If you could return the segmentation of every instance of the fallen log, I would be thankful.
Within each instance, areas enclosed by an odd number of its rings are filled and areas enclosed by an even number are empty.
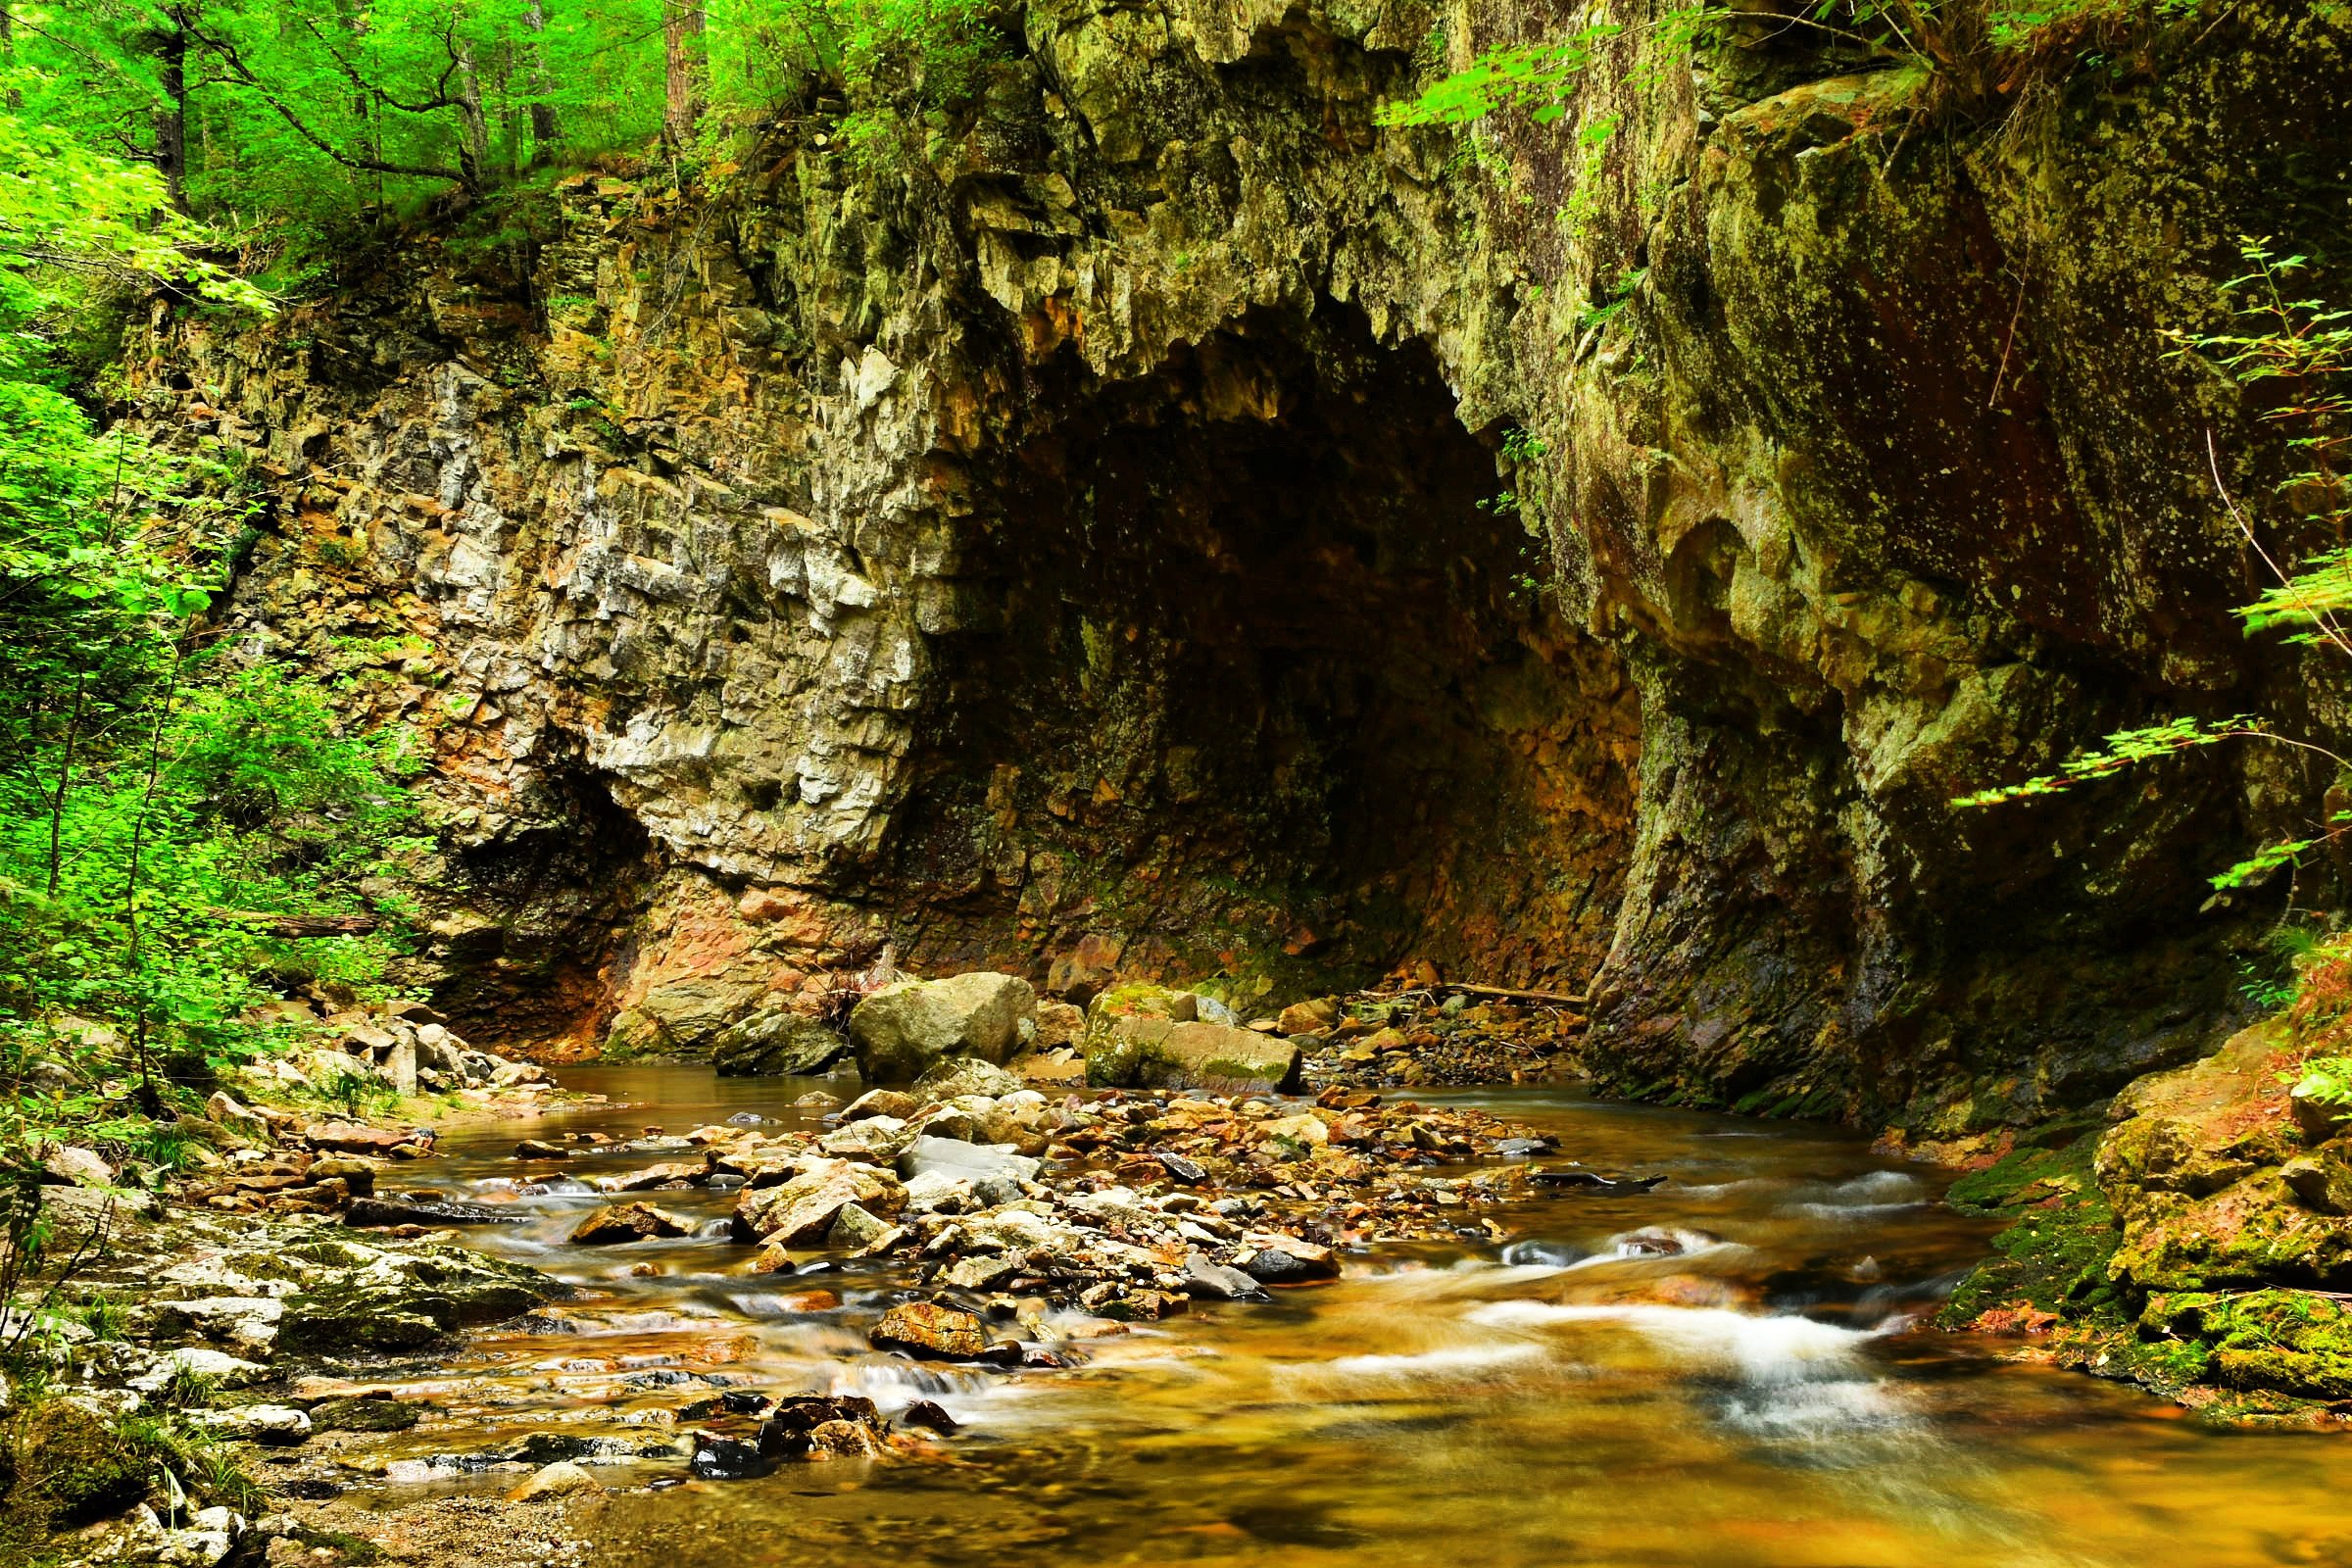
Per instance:
[[[1395,992],[1364,991],[1356,994],[1374,1000],[1393,1000],[1413,995],[1432,996],[1447,993],[1456,993],[1494,1000],[1570,1006],[1585,1005],[1589,994],[1570,994],[1532,989],[1499,987],[1462,982],[1441,982],[1432,985],[1408,987]]]
[[[260,911],[214,909],[209,912],[216,918],[226,920],[268,936],[293,940],[370,934],[379,929],[381,922],[375,915],[296,915]]]

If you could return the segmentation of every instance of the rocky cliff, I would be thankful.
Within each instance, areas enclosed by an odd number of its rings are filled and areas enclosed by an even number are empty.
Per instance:
[[[2279,457],[2233,386],[2169,352],[2162,330],[2211,328],[2239,233],[2274,233],[2331,267],[2352,178],[2348,32],[2314,7],[2251,0],[2211,23],[2081,37],[1969,98],[1904,69],[1864,72],[1761,18],[1686,62],[1635,26],[1592,73],[1569,120],[1466,130],[1380,128],[1374,109],[1475,51],[1566,24],[1518,7],[1030,0],[976,104],[844,144],[835,103],[807,104],[683,190],[623,165],[349,258],[332,293],[253,330],[162,311],[151,320],[135,407],[249,451],[270,511],[227,613],[242,638],[351,671],[355,709],[430,732],[447,862],[431,899],[431,976],[468,1035],[681,1048],[890,944],[909,968],[1004,964],[1066,991],[1123,975],[1217,973],[1259,995],[1423,961],[1468,979],[1593,985],[1595,1068],[1620,1090],[1904,1123],[1927,1135],[2038,1117],[2210,1047],[2235,1007],[2236,953],[2278,895],[2213,901],[2203,878],[2311,809],[2326,779],[2279,754],[2210,754],[2034,809],[1956,815],[1947,801],[2145,717],[2262,710],[2335,731],[2339,689],[2240,634],[2229,611],[2262,585],[2214,487],[2260,498]]]

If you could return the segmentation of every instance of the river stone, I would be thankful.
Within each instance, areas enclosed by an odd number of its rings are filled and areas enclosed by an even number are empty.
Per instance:
[[[723,1075],[813,1076],[829,1069],[847,1057],[852,1046],[845,1037],[814,1019],[776,1009],[766,1009],[738,1021],[721,1032],[711,1046],[714,1070]]]
[[[1299,1047],[1284,1039],[1216,1023],[1177,1021],[1146,1016],[1109,1016],[1091,1023],[1085,1047],[1088,1084],[1097,1087],[1204,1088],[1226,1093],[1286,1092],[1297,1088],[1303,1059]]]
[[[866,1165],[845,1161],[820,1159],[780,1187],[748,1190],[738,1200],[731,1228],[738,1241],[765,1241],[776,1247],[812,1243],[828,1234],[845,1205],[858,1204],[882,1217],[896,1216],[905,1206],[905,1190],[890,1175]]]
[[[853,1202],[841,1206],[826,1234],[825,1243],[830,1248],[869,1253],[885,1249],[905,1233],[899,1228],[879,1218],[858,1203]]]
[[[572,1244],[596,1246],[632,1243],[648,1239],[680,1237],[689,1234],[692,1228],[689,1223],[651,1204],[640,1201],[599,1209],[582,1220],[571,1232],[569,1239]]]
[[[1340,1005],[1337,998],[1322,998],[1291,1004],[1281,1011],[1277,1019],[1277,1026],[1284,1035],[1321,1035],[1328,1032],[1338,1021]]]
[[[284,1313],[284,1303],[277,1298],[254,1297],[226,1297],[157,1304],[158,1325],[167,1332],[195,1331],[211,1338],[225,1340],[251,1351],[266,1352],[277,1336],[277,1326]]]
[[[1292,1284],[1332,1279],[1339,1274],[1337,1258],[1330,1249],[1307,1243],[1287,1239],[1277,1244],[1261,1248],[1245,1260],[1242,1269],[1254,1279],[1264,1284]]]
[[[265,1366],[217,1350],[199,1347],[183,1347],[162,1354],[145,1372],[129,1380],[127,1387],[149,1395],[159,1392],[178,1376],[204,1379],[218,1388],[236,1389],[256,1384],[270,1375]]]
[[[383,1154],[422,1141],[416,1133],[338,1120],[310,1125],[303,1130],[304,1141],[314,1150],[366,1154]]]
[[[42,1156],[42,1168],[46,1177],[57,1183],[93,1188],[112,1187],[116,1174],[112,1166],[94,1151],[78,1147],[62,1145],[50,1148]]]
[[[569,1460],[560,1460],[544,1466],[507,1494],[510,1501],[523,1501],[604,1491],[602,1485],[583,1467]]]
[[[1188,1255],[1185,1268],[1187,1292],[1196,1297],[1231,1300],[1260,1299],[1266,1294],[1256,1279],[1242,1270],[1215,1262],[1202,1253],[1196,1251]]]
[[[913,1083],[913,1095],[920,1101],[945,1103],[968,1096],[984,1097],[993,1101],[1025,1090],[1025,1080],[991,1062],[970,1056],[950,1056],[935,1062]]]
[[[884,988],[858,1002],[849,1021],[859,1068],[868,1083],[901,1083],[915,1079],[942,1056],[960,1054],[976,1056],[993,1063],[1003,1062],[1018,1043],[1021,1023],[1033,1014],[1036,994],[1026,980],[999,973],[975,972],[936,981],[905,981]]]
[[[281,1404],[256,1404],[203,1412],[199,1418],[205,1426],[266,1446],[288,1446],[301,1444],[311,1436],[314,1424],[312,1416],[301,1409]]]
[[[841,1452],[819,1435],[841,1424],[863,1429],[870,1435],[879,1422],[878,1412],[870,1398],[855,1396],[791,1396],[779,1401],[763,1423],[758,1444],[760,1454],[769,1459],[800,1458],[814,1452]]]
[[[401,1200],[355,1197],[343,1216],[344,1225],[355,1228],[385,1228],[412,1224],[431,1228],[454,1226],[523,1223],[532,1216],[514,1207],[442,1200]]]
[[[988,1146],[927,1135],[918,1138],[897,1159],[900,1176],[908,1181],[932,1175],[978,1185],[993,1179],[1024,1184],[1034,1180],[1042,1164],[1038,1159]]]
[[[846,1106],[841,1112],[840,1121],[845,1125],[870,1117],[885,1116],[902,1120],[911,1116],[921,1108],[922,1102],[911,1095],[898,1090],[876,1089],[867,1092]]]
[[[973,1360],[981,1356],[988,1348],[983,1320],[971,1312],[932,1302],[908,1302],[895,1306],[868,1332],[869,1343],[879,1349],[898,1350],[924,1359]]]
[[[892,1161],[918,1135],[905,1122],[893,1116],[872,1116],[836,1128],[819,1139],[817,1147],[824,1154],[868,1162]]]
[[[417,1425],[419,1414],[415,1406],[387,1396],[354,1396],[327,1399],[312,1406],[309,1414],[317,1430],[378,1433],[405,1431]]]
[[[696,1478],[706,1480],[736,1480],[753,1478],[765,1472],[767,1466],[758,1446],[751,1443],[706,1434],[697,1434],[690,1463],[691,1472]]]

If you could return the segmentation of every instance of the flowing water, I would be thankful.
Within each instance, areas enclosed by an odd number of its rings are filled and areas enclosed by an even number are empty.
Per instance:
[[[2352,1564],[2352,1524],[2328,1487],[2349,1461],[2328,1438],[2211,1433],[2132,1391],[2009,1359],[2002,1345],[1913,1327],[1985,1245],[1987,1229],[1939,1207],[1935,1176],[1879,1158],[1840,1131],[1596,1103],[1557,1091],[1461,1096],[1560,1135],[1565,1157],[1671,1178],[1642,1197],[1545,1197],[1494,1213],[1507,1238],[1355,1258],[1343,1279],[1260,1305],[1223,1304],[1086,1346],[1076,1369],[1008,1373],[928,1368],[867,1352],[860,1331],[901,1276],[884,1265],[781,1279],[737,1274],[746,1252],[717,1235],[594,1250],[562,1242],[594,1198],[583,1192],[523,1196],[532,1223],[475,1233],[475,1240],[589,1288],[549,1332],[480,1341],[425,1393],[466,1423],[413,1434],[384,1494],[513,1483],[513,1474],[467,1478],[434,1457],[549,1430],[598,1434],[612,1451],[677,1441],[662,1413],[723,1382],[773,1392],[865,1393],[888,1410],[927,1396],[966,1423],[942,1463],[799,1465],[749,1482],[683,1482],[678,1459],[646,1459],[603,1472],[619,1492],[582,1522],[606,1563],[648,1568],[781,1565],[1123,1563],[1595,1565],[2122,1565]],[[578,1070],[565,1081],[614,1101],[527,1128],[671,1132],[744,1112],[795,1123],[802,1082],[717,1079],[699,1069]],[[513,1126],[447,1139],[436,1176],[456,1195],[499,1196],[517,1179]],[[664,1192],[656,1201],[716,1223],[731,1198]],[[676,1156],[639,1151],[576,1162],[574,1178]],[[1645,1226],[1679,1233],[1680,1256],[1618,1240]]]

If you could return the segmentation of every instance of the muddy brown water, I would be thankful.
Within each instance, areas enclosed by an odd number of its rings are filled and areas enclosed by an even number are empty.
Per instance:
[[[965,1423],[941,1463],[820,1463],[728,1484],[686,1480],[683,1457],[641,1457],[598,1467],[612,1492],[581,1518],[600,1562],[626,1568],[880,1564],[1528,1565],[2044,1566],[2352,1563],[2352,1514],[2338,1506],[2352,1453],[2328,1437],[2215,1433],[2128,1389],[2009,1359],[2004,1345],[1909,1327],[1986,1247],[1987,1228],[1940,1208],[1936,1175],[1880,1158],[1843,1131],[1589,1102],[1562,1091],[1454,1095],[1559,1134],[1565,1157],[1671,1178],[1642,1197],[1544,1197],[1493,1214],[1507,1235],[1354,1257],[1340,1282],[1282,1294],[1271,1305],[1220,1304],[1088,1346],[1076,1369],[1010,1373],[922,1366],[867,1351],[861,1333],[906,1275],[882,1264],[779,1279],[740,1273],[749,1251],[716,1235],[598,1250],[564,1243],[592,1194],[522,1196],[529,1224],[472,1232],[471,1240],[584,1287],[551,1332],[479,1339],[419,1392],[450,1415],[387,1443],[380,1501],[514,1485],[514,1471],[469,1474],[458,1461],[547,1431],[598,1437],[611,1448],[679,1443],[664,1413],[721,1387],[867,1394],[886,1410],[930,1397]],[[454,1196],[502,1197],[506,1184],[558,1170],[511,1157],[518,1134],[687,1128],[748,1112],[795,1125],[806,1080],[723,1080],[698,1068],[577,1069],[564,1081],[615,1102],[448,1139],[431,1177]],[[1611,1241],[1644,1226],[1688,1232],[1684,1256],[1641,1256]],[[730,1196],[670,1193],[654,1200],[720,1227]],[[671,1156],[641,1150],[569,1162],[573,1181]],[[811,1311],[806,1290],[835,1291],[840,1307]]]

